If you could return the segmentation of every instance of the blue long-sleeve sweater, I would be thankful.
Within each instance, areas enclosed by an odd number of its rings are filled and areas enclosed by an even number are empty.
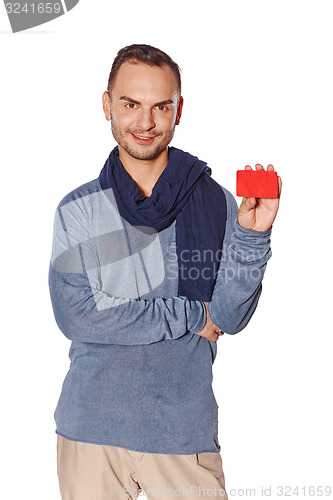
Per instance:
[[[179,274],[175,241],[176,220],[168,227],[158,233],[141,235],[120,216],[112,191],[105,193],[96,179],[72,191],[60,203],[55,214],[53,247],[49,275],[51,299],[58,327],[71,342],[69,356],[71,361],[55,413],[56,433],[70,440],[121,447],[140,452],[172,454],[189,454],[219,451],[218,432],[218,407],[212,389],[212,365],[216,356],[217,344],[198,335],[206,321],[204,303],[177,296]],[[214,323],[227,333],[234,334],[246,327],[258,303],[263,275],[270,255],[270,230],[263,233],[241,228],[237,222],[238,207],[231,194],[223,188],[227,202],[227,219],[221,260],[211,302],[206,305]]]

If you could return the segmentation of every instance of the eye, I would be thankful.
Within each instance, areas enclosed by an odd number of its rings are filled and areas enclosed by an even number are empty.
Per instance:
[[[160,106],[157,106],[154,108],[160,111],[167,111],[169,108],[167,106],[163,105],[158,105]]]
[[[125,106],[126,108],[130,109],[134,109],[138,106],[134,103],[129,102],[131,103],[126,103]]]

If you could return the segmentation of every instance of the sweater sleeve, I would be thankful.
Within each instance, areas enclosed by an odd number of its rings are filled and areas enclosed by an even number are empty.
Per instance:
[[[176,339],[187,333],[199,333],[206,322],[205,308],[201,301],[191,301],[185,297],[157,298],[146,300],[115,295],[105,290],[99,271],[101,267],[101,259],[109,249],[106,238],[94,238],[90,227],[91,223],[86,216],[83,204],[74,203],[75,210],[68,215],[65,224],[60,205],[57,210],[54,223],[53,249],[49,271],[49,285],[51,300],[56,321],[60,329],[67,338],[74,341],[108,344],[131,345],[148,344],[168,339]],[[123,279],[128,279],[124,274]]]
[[[224,189],[227,199],[228,211],[226,229],[223,245],[222,256],[211,301],[207,303],[207,308],[212,320],[220,329],[229,334],[236,334],[246,327],[256,309],[262,290],[262,282],[268,260],[271,256],[270,240],[271,228],[265,232],[259,232],[241,227],[237,222],[238,207],[234,198],[228,191]]]

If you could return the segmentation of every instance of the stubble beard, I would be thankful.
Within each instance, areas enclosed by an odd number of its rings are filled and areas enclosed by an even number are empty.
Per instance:
[[[119,129],[111,118],[111,130],[114,138],[118,144],[120,146],[133,158],[139,160],[152,160],[158,157],[161,152],[166,148],[173,138],[175,127],[166,134],[161,142],[151,148],[144,146],[141,151],[132,147],[126,137],[127,132],[134,133],[140,135],[140,132],[127,130],[123,132]],[[162,133],[156,133],[156,137],[163,135]],[[148,150],[144,150],[145,147]]]

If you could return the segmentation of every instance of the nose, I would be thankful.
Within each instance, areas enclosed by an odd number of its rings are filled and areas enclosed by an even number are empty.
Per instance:
[[[151,130],[152,129],[156,126],[154,119],[153,114],[151,109],[146,109],[142,108],[139,113],[137,119],[137,127],[142,130],[147,131]]]

